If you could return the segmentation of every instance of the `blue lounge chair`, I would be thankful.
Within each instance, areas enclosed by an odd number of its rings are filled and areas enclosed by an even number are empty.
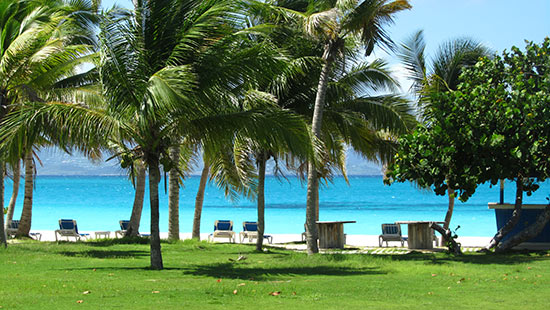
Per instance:
[[[403,237],[402,235],[401,228],[399,224],[392,223],[390,224],[382,224],[382,233],[379,237],[379,246],[382,247],[384,241],[386,242],[386,246],[388,246],[388,241],[396,241],[401,242],[401,246],[404,246],[404,242],[407,241],[407,237]]]
[[[11,238],[14,238],[17,233],[18,228],[20,221],[21,220],[12,220],[9,224],[7,229],[6,231],[6,235]],[[30,237],[36,240],[41,240],[42,235],[43,234],[34,232],[36,233],[31,232],[30,234],[29,232]]]
[[[74,237],[76,241],[77,240],[81,240],[81,238],[89,238],[90,235],[86,233],[79,233],[76,221],[72,219],[60,219],[59,221],[59,225],[60,229],[56,230],[55,231],[55,237],[57,242],[58,240],[58,234],[60,238],[61,237],[66,237],[67,240],[69,240],[69,237]]]
[[[239,235],[241,244],[245,238],[248,238],[249,242],[253,242],[253,240],[258,238],[258,223],[256,222],[247,221],[243,222],[243,230]],[[272,244],[273,237],[270,235],[265,235],[264,233],[264,238],[267,239],[270,244]]]
[[[116,230],[115,233],[115,237],[121,236],[119,237],[124,237],[124,236],[126,232],[130,221],[128,220],[119,220],[120,230]]]
[[[214,232],[208,236],[208,240],[213,242],[215,238],[228,238],[230,242],[235,242],[235,233],[233,230],[233,222],[229,220],[216,220],[214,224]]]
[[[118,238],[118,236],[123,237],[125,235],[129,225],[130,221],[128,220],[119,220],[120,230],[115,231],[115,237]],[[147,237],[151,235],[149,234],[140,234],[138,231],[137,235],[141,237]]]

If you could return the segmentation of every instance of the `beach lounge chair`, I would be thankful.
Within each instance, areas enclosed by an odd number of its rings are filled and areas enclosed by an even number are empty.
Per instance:
[[[128,226],[130,222],[129,220],[119,220],[120,230],[116,230],[115,233],[115,238],[122,237],[124,237],[128,228]],[[137,235],[137,236],[144,237],[148,237],[151,235],[149,234],[142,234],[138,232]]]
[[[9,224],[7,229],[6,231],[6,235],[10,238],[14,238],[17,232],[20,221],[18,220],[12,220]],[[40,233],[35,232],[31,232],[30,234],[29,232],[30,237],[36,240],[41,240],[42,234]]]
[[[208,236],[208,240],[213,242],[215,238],[228,238],[230,242],[235,242],[235,233],[233,230],[233,222],[229,220],[216,220],[214,224],[214,232]]]
[[[116,230],[115,233],[115,237],[118,238],[118,236],[123,237],[125,237],[124,236],[126,232],[130,221],[128,220],[119,220],[120,230]]]
[[[407,238],[402,236],[401,229],[400,225],[399,224],[391,223],[393,224],[387,223],[389,224],[382,224],[382,233],[379,237],[379,246],[382,247],[384,241],[386,242],[386,246],[388,246],[388,242],[391,241],[396,241],[401,242],[401,246],[404,246],[404,242],[407,241]]]
[[[55,231],[55,237],[57,242],[58,240],[58,234],[60,238],[61,237],[66,237],[67,240],[69,240],[69,237],[74,237],[76,241],[82,238],[89,238],[90,235],[86,233],[79,233],[76,221],[72,219],[60,219],[59,221],[59,225],[60,229],[56,230]]]
[[[244,222],[243,223],[243,231],[239,233],[240,240],[241,244],[245,238],[248,238],[248,241],[251,242],[258,237],[258,222],[246,221]],[[269,244],[272,244],[273,236],[264,234],[264,238],[268,240]]]

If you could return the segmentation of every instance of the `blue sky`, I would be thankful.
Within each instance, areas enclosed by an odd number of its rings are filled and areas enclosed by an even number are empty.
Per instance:
[[[428,52],[435,50],[440,43],[453,38],[466,36],[475,38],[494,50],[501,51],[515,45],[523,48],[525,39],[540,42],[546,36],[550,35],[550,0],[411,0],[412,9],[398,14],[394,25],[388,28],[394,41],[400,42],[418,29],[424,29]],[[110,7],[115,3],[126,8],[131,6],[131,0],[105,0],[102,6],[106,8]],[[379,53],[379,57],[385,56]]]
[[[428,56],[432,55],[441,43],[457,37],[470,37],[476,39],[495,51],[500,53],[514,45],[523,48],[525,39],[537,42],[541,42],[545,37],[550,35],[550,0],[411,0],[412,9],[397,14],[394,25],[387,28],[393,40],[398,43],[402,41],[418,30],[423,29],[426,42]],[[47,152],[43,168],[38,168],[45,174],[65,174],[69,171],[86,169],[88,174],[95,174],[110,173],[103,168],[95,166],[82,157],[75,156],[71,157],[55,152]],[[377,49],[374,56],[387,59],[402,85],[402,89],[408,89],[403,70],[396,58]],[[374,165],[352,156],[354,165],[360,165],[356,170],[373,172]],[[109,8],[115,3],[125,7],[131,7],[131,0],[105,0],[102,7]],[[107,167],[116,163],[108,163]]]

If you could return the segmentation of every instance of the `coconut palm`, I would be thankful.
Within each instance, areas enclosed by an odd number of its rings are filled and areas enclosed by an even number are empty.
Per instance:
[[[390,48],[394,45],[383,27],[392,22],[395,13],[410,8],[409,2],[405,0],[392,1],[388,0],[368,0],[364,1],[342,0],[340,1],[308,1],[306,6],[305,0],[294,3],[288,2],[287,7],[273,6],[271,14],[289,21],[298,21],[305,33],[322,45],[322,67],[318,74],[319,77],[315,93],[315,103],[312,118],[312,133],[319,141],[324,141],[323,132],[324,109],[326,104],[327,91],[333,70],[350,56],[358,52],[358,47],[364,47],[364,55],[369,55],[377,43]],[[307,167],[306,234],[308,254],[317,253],[316,207],[318,199],[319,177],[319,170],[320,164],[309,160]],[[308,9],[305,13],[297,9]]]
[[[433,58],[430,64],[427,60],[425,53],[425,42],[422,30],[415,33],[400,46],[398,55],[408,72],[408,77],[412,82],[410,90],[416,98],[416,106],[419,119],[425,123],[429,123],[431,112],[431,105],[429,93],[433,91],[438,92],[442,92],[453,91],[457,89],[459,82],[459,76],[464,69],[475,64],[480,58],[489,56],[492,54],[490,50],[478,41],[470,38],[462,38],[451,40],[440,45]],[[448,185],[448,208],[444,222],[444,229],[448,229],[450,224],[453,212],[455,200],[455,192],[452,186]]]
[[[159,232],[159,208],[158,185],[160,178],[160,170],[169,171],[177,165],[170,158],[168,151],[174,144],[174,137],[186,137],[195,141],[208,141],[209,148],[221,151],[238,136],[252,136],[266,144],[285,139],[296,131],[304,131],[302,120],[281,109],[274,109],[270,103],[260,99],[263,95],[253,90],[243,91],[242,99],[255,103],[250,109],[242,109],[231,93],[225,94],[223,85],[230,85],[229,80],[246,81],[264,64],[272,62],[273,56],[269,48],[254,44],[246,48],[247,33],[231,33],[232,20],[242,17],[228,1],[193,1],[162,0],[141,2],[134,15],[124,10],[112,10],[105,18],[100,27],[101,60],[99,68],[105,102],[109,103],[106,110],[77,104],[33,102],[8,115],[0,129],[0,146],[5,153],[15,153],[29,141],[38,136],[48,137],[53,143],[66,147],[74,146],[86,151],[105,145],[112,141],[125,141],[128,151],[120,156],[131,165],[139,158],[149,171],[149,191],[151,211],[151,269],[163,269]],[[202,63],[223,63],[228,70],[218,71],[212,66],[200,72],[194,65],[198,54],[203,58]],[[238,58],[226,57],[218,52],[220,48],[237,50],[241,52]]]
[[[15,208],[15,205],[17,198],[19,190],[20,178],[20,163],[18,159],[17,163],[12,166],[12,177],[13,181],[12,190],[12,194],[9,202],[7,211],[6,216],[5,225],[6,229],[12,220]]]
[[[57,82],[73,74],[76,66],[82,63],[82,55],[88,54],[93,43],[91,25],[95,19],[93,14],[96,9],[95,5],[87,1],[71,2],[44,0],[46,1],[1,1],[0,6],[4,16],[1,21],[2,25],[2,42],[0,66],[0,92],[2,96],[0,104],[3,114],[11,109],[16,109],[27,101],[48,100],[49,93],[53,93]],[[30,147],[24,151],[26,169],[25,178],[25,194],[24,205],[17,236],[27,236],[31,226],[32,206],[32,192],[33,174],[32,151]],[[16,162],[20,157],[12,159]]]

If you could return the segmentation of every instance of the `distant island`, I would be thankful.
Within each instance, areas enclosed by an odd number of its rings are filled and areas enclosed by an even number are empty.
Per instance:
[[[38,175],[123,175],[126,173],[119,167],[117,160],[106,161],[108,155],[98,162],[93,162],[89,160],[81,154],[77,153],[70,155],[56,148],[46,148],[37,153],[41,163],[37,163],[37,171]],[[350,151],[347,160],[347,169],[348,175],[382,175],[382,169],[380,165],[366,160],[355,153]],[[202,163],[191,172],[191,175],[201,175]],[[267,171],[271,174],[273,163],[269,161]]]

